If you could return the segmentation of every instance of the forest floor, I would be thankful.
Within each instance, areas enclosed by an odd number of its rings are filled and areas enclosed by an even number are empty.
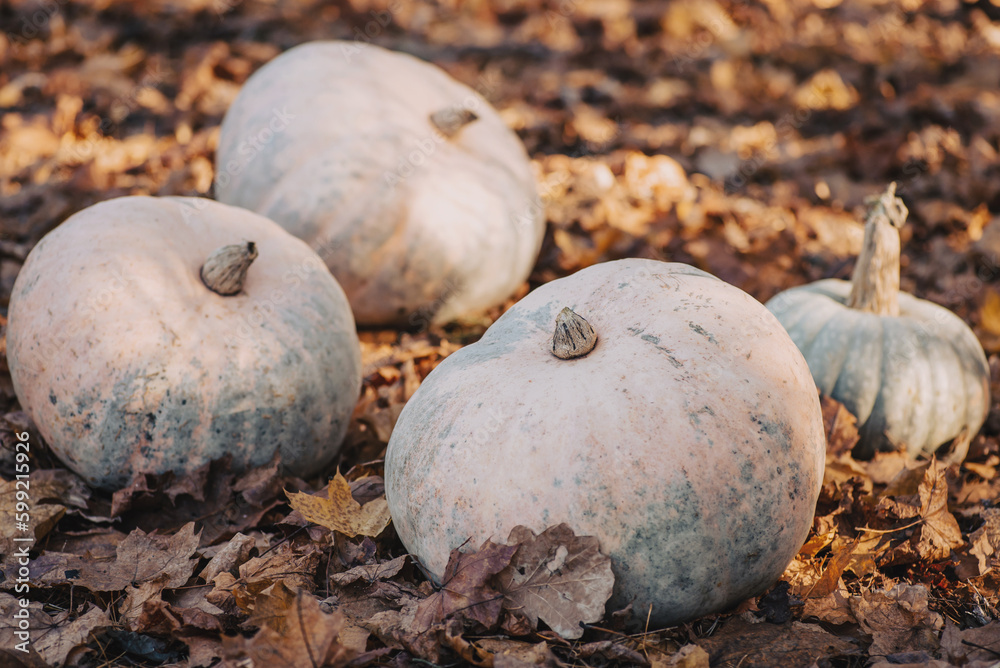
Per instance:
[[[549,223],[544,245],[531,279],[509,303],[541,284],[605,259],[647,257],[694,264],[765,301],[785,288],[828,277],[848,278],[861,243],[864,200],[894,181],[911,214],[903,231],[902,289],[952,309],[974,329],[989,357],[994,405],[964,464],[910,462],[893,453],[865,463],[851,459],[852,420],[837,404],[825,403],[830,440],[827,471],[810,539],[772,592],[733,611],[669,629],[630,633],[609,618],[572,642],[506,614],[489,629],[445,615],[415,621],[413,611],[433,590],[407,559],[391,528],[373,538],[346,538],[302,519],[282,490],[322,491],[334,469],[308,481],[283,477],[274,465],[237,478],[222,461],[188,478],[143,476],[113,496],[90,491],[40,446],[32,450],[35,540],[31,548],[31,654],[16,651],[14,433],[33,428],[16,401],[5,364],[0,375],[0,554],[0,658],[9,666],[322,665],[447,665],[860,666],[864,665],[993,666],[1000,660],[1000,356],[1000,8],[995,1],[677,0],[264,1],[260,0],[15,0],[0,5],[0,300],[4,310],[23,259],[44,234],[87,205],[123,195],[212,195],[213,158],[223,114],[248,76],[278,53],[307,40],[337,38],[401,49],[436,63],[487,98],[523,140],[536,169]],[[381,456],[401,407],[438,361],[479,336],[498,309],[485,322],[410,332],[363,331],[364,385],[339,465],[359,502],[381,496]],[[485,579],[469,597],[491,593]]]

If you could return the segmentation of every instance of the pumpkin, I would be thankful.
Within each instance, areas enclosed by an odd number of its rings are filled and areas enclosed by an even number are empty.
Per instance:
[[[218,200],[264,214],[307,242],[321,255],[345,290],[359,324],[419,327],[473,316],[503,301],[526,279],[537,257],[544,232],[544,218],[529,160],[520,141],[483,97],[434,66],[408,55],[354,42],[327,41],[303,44],[280,55],[249,77],[223,120],[216,160],[216,193]]]
[[[247,211],[203,199],[126,197],[100,203],[71,216],[33,248],[16,280],[10,302],[7,336],[8,360],[16,395],[55,454],[93,487],[119,489],[137,472],[187,472],[229,454],[236,470],[267,463],[277,449],[286,468],[301,476],[315,474],[337,454],[360,389],[360,347],[346,296],[313,251],[271,221]]]
[[[958,438],[950,458],[963,460],[970,441],[983,424],[989,408],[989,369],[981,344],[966,324],[949,310],[900,291],[900,231],[908,213],[893,184],[873,203],[865,224],[864,242],[850,282],[830,278],[781,292],[766,303],[807,359],[818,390],[844,404],[858,419],[860,438],[853,454],[868,459],[877,452],[905,448],[910,457],[934,452],[940,445]]]
[[[763,591],[779,577],[808,535],[821,482],[826,444],[819,401],[806,362],[769,311],[743,291],[688,265],[631,258],[597,265],[539,287],[501,316],[479,341],[452,354],[431,372],[399,415],[385,458],[385,491],[395,527],[406,549],[440,582],[451,549],[504,541],[517,524],[537,532],[565,522],[579,535],[596,536],[612,563],[616,584],[609,606],[632,604],[637,615],[658,625],[673,624],[722,610]]]

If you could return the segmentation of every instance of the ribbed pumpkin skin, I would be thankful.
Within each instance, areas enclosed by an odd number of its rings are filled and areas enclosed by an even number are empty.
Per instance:
[[[947,309],[904,293],[899,294],[900,316],[882,316],[846,307],[852,284],[846,281],[829,279],[784,291],[765,304],[780,321],[807,360],[819,390],[844,404],[858,419],[862,439],[855,454],[868,457],[880,450],[895,450],[893,443],[905,443],[909,455],[929,454],[967,428],[971,438],[981,427],[989,409],[989,369],[982,347],[968,325]]]
[[[486,539],[503,542],[513,527],[522,523],[536,532],[565,521],[579,535],[597,535],[603,552],[611,556],[616,579],[610,610],[631,603],[642,622],[651,604],[653,625],[674,624],[724,609],[771,586],[800,548],[811,525],[824,467],[825,439],[818,397],[805,361],[775,319],[760,304],[740,290],[687,265],[632,259],[600,264],[540,287],[505,312],[478,342],[453,353],[430,374],[401,413],[385,455],[386,492],[395,527],[406,548],[437,578],[441,578],[451,549],[478,546]],[[560,361],[549,352],[555,319],[565,305],[590,322],[599,339],[587,357]]]
[[[225,116],[217,154],[217,199],[261,213],[304,240],[322,256],[346,292],[359,324],[420,326],[478,313],[505,300],[527,277],[538,254],[545,226],[530,163],[518,138],[479,95],[438,68],[413,57],[356,42],[310,42],[283,53],[251,76]],[[448,140],[429,120],[430,114],[446,108],[471,108],[479,117]]]
[[[136,471],[185,473],[229,453],[237,470],[264,463],[279,449],[285,466],[300,475],[310,475],[331,461],[339,449],[360,388],[360,349],[347,298],[313,251],[272,222],[247,211],[204,199],[127,197],[100,203],[77,213],[45,237],[30,254],[15,283],[9,310],[8,360],[17,396],[58,458],[93,486],[110,489],[122,487]],[[250,267],[242,293],[225,298],[209,290],[198,277],[202,263],[217,247],[249,240],[256,242],[260,255]]]

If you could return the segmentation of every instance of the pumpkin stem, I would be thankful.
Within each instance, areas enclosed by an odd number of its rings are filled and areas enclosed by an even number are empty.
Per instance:
[[[902,200],[895,196],[896,183],[891,183],[883,194],[869,201],[870,206],[865,225],[863,246],[857,260],[852,276],[852,287],[847,302],[849,307],[881,315],[897,316],[899,312],[898,299],[900,280],[900,243],[899,230],[905,223],[908,211]]]
[[[242,244],[232,244],[221,247],[212,253],[206,260],[201,269],[200,273],[202,280],[207,287],[218,294],[224,296],[230,296],[239,293],[243,287],[247,272],[251,264],[258,255],[255,242],[247,242]]]
[[[592,326],[583,318],[566,306],[558,315],[552,340],[552,354],[561,359],[572,359],[585,356],[595,347],[598,338]]]
[[[449,107],[430,114],[429,119],[436,128],[449,139],[454,137],[462,128],[479,118],[477,114],[468,109],[460,107]]]

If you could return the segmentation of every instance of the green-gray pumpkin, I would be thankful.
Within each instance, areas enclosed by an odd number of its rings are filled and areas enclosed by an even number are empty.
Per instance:
[[[830,278],[788,290],[772,298],[766,305],[781,323],[806,358],[819,391],[841,402],[857,417],[861,438],[853,454],[868,458],[876,452],[905,448],[911,456],[933,453],[940,445],[957,438],[951,457],[963,459],[969,442],[983,424],[989,408],[989,370],[982,346],[967,325],[950,310],[899,291],[900,229],[908,213],[893,184],[873,205],[866,221],[864,243],[850,282]]]

